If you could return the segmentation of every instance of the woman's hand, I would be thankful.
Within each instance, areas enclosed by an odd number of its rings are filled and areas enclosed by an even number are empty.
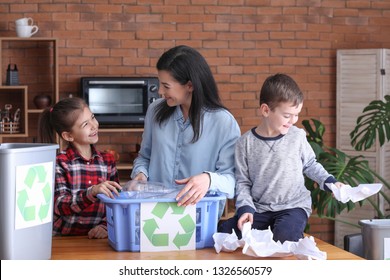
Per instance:
[[[114,199],[114,195],[111,193],[113,192],[117,195],[115,196],[119,196],[119,194],[118,190],[121,190],[122,188],[117,182],[113,181],[104,181],[96,185],[92,186],[92,195],[95,197],[100,193],[105,195],[113,199]]]
[[[133,179],[134,180],[143,181],[147,181],[147,178],[145,174],[141,172],[137,174]]]
[[[187,178],[179,180],[174,180],[178,184],[185,184],[184,188],[179,192],[176,198],[178,202],[178,206],[187,206],[191,204],[193,205],[200,201],[205,195],[209,189],[211,180],[209,173],[204,173]]]
[[[245,223],[250,222],[252,226],[253,222],[253,214],[249,213],[244,213],[238,220],[237,225],[240,231],[242,231],[243,226]]]

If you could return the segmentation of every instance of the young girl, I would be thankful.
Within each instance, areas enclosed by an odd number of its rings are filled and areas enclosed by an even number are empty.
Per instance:
[[[50,108],[45,109],[39,120],[39,141],[45,143],[56,143],[56,132],[65,144],[65,149],[57,155],[56,163],[53,235],[86,235],[90,238],[107,238],[107,231],[105,213],[105,205],[97,199],[96,194],[101,193],[113,198],[112,192],[117,195],[121,188],[114,158],[111,154],[97,151],[94,145],[98,142],[98,130],[99,124],[90,110],[85,101],[79,98],[67,98],[60,101]]]

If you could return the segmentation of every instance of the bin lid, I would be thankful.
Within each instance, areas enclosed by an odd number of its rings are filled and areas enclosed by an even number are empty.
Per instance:
[[[54,150],[59,148],[59,145],[57,144],[34,143],[33,143],[1,143],[0,146],[0,154],[17,153],[29,152],[44,151],[50,150],[54,149]]]
[[[373,228],[389,228],[390,230],[390,219],[369,219],[367,220],[360,220],[359,223],[362,226],[367,226]]]

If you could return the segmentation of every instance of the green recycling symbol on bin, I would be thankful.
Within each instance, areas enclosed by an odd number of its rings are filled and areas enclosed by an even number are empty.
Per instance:
[[[182,230],[178,230],[173,240],[173,244],[178,248],[188,245],[194,233],[195,229],[195,223],[192,217],[188,213],[178,220]],[[168,246],[169,242],[169,233],[156,233],[156,231],[159,227],[158,223],[154,217],[150,219],[144,220],[143,232],[149,240],[153,246]],[[158,202],[154,207],[151,214],[160,219],[157,221],[162,221],[166,214],[183,215],[186,207],[180,207],[174,202]],[[173,212],[168,212],[169,208],[171,208]],[[184,233],[180,233],[180,231],[184,231]]]
[[[36,165],[28,168],[24,178],[21,178],[23,181],[24,188],[20,188],[17,194],[17,198],[16,205],[22,216],[24,221],[28,222],[37,220],[42,221],[48,217],[51,204],[52,196],[52,192],[50,182],[47,178],[47,172],[43,165]],[[39,196],[39,205],[34,204],[34,196]]]

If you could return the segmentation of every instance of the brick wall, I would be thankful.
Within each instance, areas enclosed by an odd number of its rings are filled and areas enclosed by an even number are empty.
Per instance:
[[[155,66],[156,61],[163,51],[175,45],[186,44],[195,47],[204,55],[211,66],[219,87],[224,102],[238,120],[243,133],[258,123],[257,110],[258,92],[263,81],[268,75],[278,72],[284,72],[295,78],[304,92],[306,100],[300,119],[317,118],[326,125],[326,140],[328,145],[335,145],[336,50],[351,48],[390,48],[390,1],[292,0],[105,0],[69,0],[65,1],[37,0],[16,0],[11,4],[4,0],[0,0],[0,36],[14,36],[13,23],[15,19],[26,16],[32,17],[41,30],[34,36],[59,38],[60,95],[78,94],[79,78],[83,76],[104,75],[123,76],[136,75],[156,75]],[[121,152],[121,160],[125,161],[129,159],[128,151],[133,151],[140,138],[137,134],[121,133],[114,135],[102,133],[100,137],[100,148],[114,148]],[[311,234],[333,243],[333,224],[325,220],[311,218]]]

